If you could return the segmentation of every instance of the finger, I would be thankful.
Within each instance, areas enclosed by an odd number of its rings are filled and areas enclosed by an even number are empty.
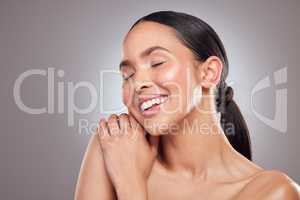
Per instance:
[[[106,120],[101,120],[100,125],[100,136],[99,138],[100,146],[103,152],[106,151],[107,147],[111,146],[110,145],[110,142],[112,142],[114,138],[115,137],[112,137],[109,131],[109,129],[108,124]]]
[[[99,129],[98,135],[99,133],[100,139],[101,139],[105,138],[110,137],[109,131],[107,125],[107,123],[105,119],[101,119],[99,123],[99,127],[98,131]]]
[[[124,113],[123,113],[119,116],[119,120],[120,130],[122,133],[123,134],[127,134],[130,132],[128,132],[131,127],[128,114]]]
[[[109,118],[107,123],[108,125],[109,132],[111,136],[117,136],[120,132],[120,130],[118,122],[118,116],[116,114],[112,114]]]

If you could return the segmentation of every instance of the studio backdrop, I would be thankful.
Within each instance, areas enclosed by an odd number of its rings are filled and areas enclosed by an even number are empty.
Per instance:
[[[122,104],[121,93],[121,76],[118,70],[118,65],[121,60],[122,40],[132,24],[139,18],[151,12],[162,10],[182,11],[196,16],[208,22],[216,31],[223,42],[228,55],[229,67],[228,84],[235,89],[235,99],[249,127],[253,154],[253,161],[264,168],[281,170],[300,183],[300,170],[299,95],[300,87],[299,71],[300,45],[300,0],[239,1],[235,0],[191,1],[146,1],[62,0],[47,1],[33,0],[0,0],[0,89],[1,93],[0,110],[0,131],[1,135],[0,144],[0,198],[10,200],[24,199],[33,200],[73,199],[75,187],[81,163],[87,144],[101,117],[106,117],[113,113],[126,112],[126,107]]]

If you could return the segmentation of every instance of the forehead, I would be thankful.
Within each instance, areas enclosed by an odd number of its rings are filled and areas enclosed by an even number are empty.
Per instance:
[[[128,33],[124,39],[122,49],[122,57],[126,58],[131,56],[135,57],[139,55],[142,51],[152,46],[161,46],[166,48],[170,50],[174,50],[179,45],[180,41],[176,36],[175,30],[170,27],[154,22],[143,22],[138,24]]]

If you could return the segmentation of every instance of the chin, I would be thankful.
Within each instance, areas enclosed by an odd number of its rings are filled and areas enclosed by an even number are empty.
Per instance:
[[[165,115],[157,116],[150,118],[144,118],[141,124],[142,124],[143,128],[151,135],[154,136],[165,135],[179,128],[178,125],[179,119],[177,119],[178,115],[174,113],[175,114],[169,115]]]

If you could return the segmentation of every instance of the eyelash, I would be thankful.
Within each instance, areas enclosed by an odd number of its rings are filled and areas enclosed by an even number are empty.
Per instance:
[[[161,62],[151,65],[153,67],[159,66],[160,65],[166,62],[163,62],[165,61]]]
[[[122,78],[126,81],[127,80],[135,74],[133,72],[130,76]]]
[[[156,67],[166,62],[164,61],[162,62],[161,62],[151,65],[151,67]],[[126,77],[124,77],[125,82],[127,80],[135,74],[133,72],[130,76]]]

